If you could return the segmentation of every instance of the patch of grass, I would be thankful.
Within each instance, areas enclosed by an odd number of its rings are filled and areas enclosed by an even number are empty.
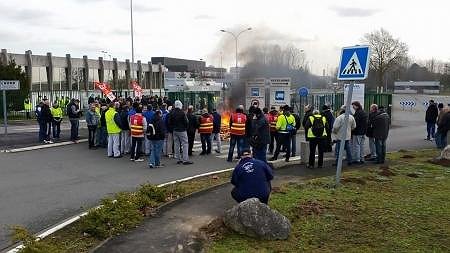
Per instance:
[[[159,206],[167,202],[197,191],[225,183],[229,181],[232,172],[226,172],[215,175],[203,177],[163,187],[156,187],[155,185],[147,184],[142,185],[134,192],[122,192],[118,193],[112,198],[106,198],[101,201],[101,208],[91,209],[88,214],[76,222],[55,233],[50,236],[38,241],[24,228],[20,227],[14,227],[13,238],[13,242],[22,241],[26,247],[19,252],[24,253],[69,253],[88,252],[94,247],[98,245],[102,240],[111,236],[115,236],[139,225],[146,216],[151,216],[154,209]]]
[[[389,164],[389,176],[378,175],[384,169],[368,168],[343,173],[342,185],[336,189],[332,188],[333,178],[329,177],[311,180],[300,184],[291,183],[283,186],[283,193],[273,193],[269,202],[270,206],[288,217],[292,224],[291,236],[286,241],[263,241],[244,236],[228,231],[217,240],[209,243],[206,251],[215,253],[230,252],[450,252],[450,175],[447,168],[425,162],[432,156],[437,155],[438,151],[426,150],[389,154],[391,159],[400,159]],[[411,178],[406,175],[413,172],[420,172],[418,178]],[[414,156],[403,161],[400,157],[406,155]]]

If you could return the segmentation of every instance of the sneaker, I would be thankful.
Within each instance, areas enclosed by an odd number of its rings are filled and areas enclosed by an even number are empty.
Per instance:
[[[161,165],[157,165],[154,167],[159,168],[163,168],[164,166],[164,164],[159,164]]]
[[[194,163],[191,161],[185,161],[181,164],[186,165],[190,165]]]
[[[49,139],[48,144],[53,144],[54,142],[50,140]]]
[[[219,150],[215,150],[216,153],[220,154],[222,152]]]
[[[130,158],[130,161],[135,161],[135,159],[134,158]]]
[[[183,161],[177,161],[177,164],[183,164]]]
[[[48,144],[48,141],[46,140],[43,141],[44,144]]]
[[[135,162],[143,162],[145,160],[141,158],[138,159],[136,159]]]
[[[154,168],[156,167],[152,164],[150,164],[148,165],[150,169]]]

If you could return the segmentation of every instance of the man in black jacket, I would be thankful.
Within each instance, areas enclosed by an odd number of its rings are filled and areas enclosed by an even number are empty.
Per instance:
[[[385,111],[383,106],[380,106],[377,115],[374,117],[373,122],[373,137],[374,135],[377,157],[376,164],[382,164],[385,162],[386,146],[386,140],[388,137],[390,125],[390,117]]]
[[[267,162],[266,154],[267,152],[267,145],[270,144],[270,135],[269,124],[266,118],[259,107],[253,110],[253,116],[251,125],[250,136],[250,144],[252,148],[253,157],[264,162]]]
[[[175,108],[170,112],[168,120],[168,125],[173,131],[173,137],[174,145],[175,157],[180,160],[176,164],[181,164],[188,165],[194,162],[189,161],[188,150],[188,138],[187,133],[188,125],[188,121],[187,117],[185,113],[182,109],[183,106],[180,100],[176,100],[174,104]],[[181,157],[180,150],[180,145],[182,149],[182,155]]]
[[[327,123],[326,130],[327,134],[325,146],[325,152],[333,152],[332,145],[331,133],[335,118],[334,117],[333,113],[332,113],[330,105],[326,104],[325,103],[322,107],[322,111],[321,115],[325,117],[328,124]]]
[[[356,128],[352,132],[352,156],[353,160],[352,163],[356,163],[363,164],[364,162],[364,150],[365,136],[367,129],[368,121],[368,117],[367,113],[363,109],[361,103],[358,101],[354,101],[352,104],[353,108],[355,111],[354,116],[356,123]]]
[[[437,126],[437,132],[435,137],[437,148],[442,149],[444,149],[447,145],[447,138],[448,132],[450,129],[450,108],[443,108],[440,113],[438,119]]]
[[[44,140],[43,140],[45,144],[49,144],[53,143],[50,139],[51,128],[51,124],[53,119],[50,108],[49,104],[49,100],[44,100],[41,111],[41,116],[40,120],[41,120],[44,128],[43,130],[44,136]]]
[[[191,105],[189,105],[187,114],[188,124],[187,132],[188,138],[188,147],[189,145],[188,151],[188,155],[191,156],[193,155],[193,148],[195,137],[196,132],[199,126],[198,123],[198,119],[196,115],[194,115],[193,110],[193,106]]]
[[[434,100],[430,100],[429,103],[429,105],[426,111],[425,122],[426,120],[427,128],[427,138],[424,140],[427,140],[432,141],[432,140],[435,136],[435,128],[438,115],[438,110],[437,106],[434,102]]]
[[[121,121],[120,127],[122,129],[120,137],[121,141],[120,150],[121,150],[121,154],[127,154],[130,152],[131,144],[131,140],[129,122],[129,118],[128,114],[129,110],[129,106],[127,104],[123,104],[119,113],[119,114]]]
[[[375,117],[378,113],[378,105],[376,104],[372,104],[370,108],[370,110],[368,118],[368,125],[366,133],[366,135],[369,139],[369,148],[370,154],[366,155],[365,159],[369,161],[375,161],[377,156],[376,152],[375,141],[373,134],[374,129],[373,122],[373,121]]]

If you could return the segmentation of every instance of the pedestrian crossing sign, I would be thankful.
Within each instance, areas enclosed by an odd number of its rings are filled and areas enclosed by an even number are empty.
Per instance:
[[[363,80],[367,78],[368,72],[369,67],[368,67],[370,56],[370,50],[369,46],[363,45],[365,46],[360,46],[346,47],[342,48],[341,58],[338,71],[338,80]]]

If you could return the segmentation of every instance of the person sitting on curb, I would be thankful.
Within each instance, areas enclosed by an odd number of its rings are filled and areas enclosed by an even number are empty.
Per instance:
[[[258,198],[263,203],[267,204],[271,190],[271,184],[270,182],[273,178],[273,173],[271,168],[267,163],[253,158],[249,148],[243,148],[241,159],[235,168],[232,175],[231,182],[234,186],[233,190],[231,192],[231,196],[239,203],[251,198]]]

